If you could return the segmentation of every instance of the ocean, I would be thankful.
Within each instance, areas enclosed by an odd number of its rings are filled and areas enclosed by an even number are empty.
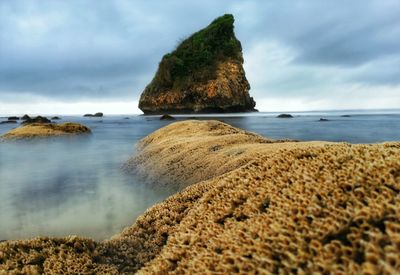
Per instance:
[[[158,116],[122,115],[120,116],[106,116],[102,118],[86,118],[79,116],[62,116],[60,122],[67,121],[78,122],[84,124],[92,129],[92,135],[11,142],[0,142],[0,240],[18,239],[39,236],[52,236],[79,235],[97,239],[108,238],[117,233],[123,228],[132,224],[137,217],[149,207],[177,191],[173,188],[158,188],[150,187],[122,171],[121,166],[135,151],[135,144],[142,138],[154,131],[175,121],[160,121]],[[347,111],[292,112],[293,119],[275,118],[280,113],[262,113],[199,115],[176,115],[176,121],[191,119],[217,119],[237,127],[274,139],[319,140],[354,143],[372,143],[388,141],[400,141],[400,110],[384,110],[368,111],[355,110]],[[0,135],[17,126],[11,124],[0,124]],[[320,121],[321,117],[328,121]]]

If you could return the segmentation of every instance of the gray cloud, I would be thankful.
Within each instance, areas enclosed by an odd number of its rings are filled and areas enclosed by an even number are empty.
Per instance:
[[[322,78],[314,76],[322,70],[333,67],[338,78],[334,82],[327,80],[328,85],[362,83],[372,85],[399,85],[400,35],[400,2],[387,0],[353,1],[267,1],[257,0],[235,1],[151,1],[49,1],[16,1],[0,1],[0,98],[10,99],[12,95],[35,95],[67,101],[79,100],[83,98],[137,98],[144,87],[151,80],[162,55],[174,48],[178,40],[207,25],[213,18],[228,12],[236,16],[236,32],[244,47],[245,55],[261,41],[273,41],[292,51],[293,57],[275,74],[281,74],[264,85],[271,85],[253,92],[259,97],[264,97],[264,89],[272,94],[276,90],[288,89],[292,93],[296,86],[301,86],[302,93],[307,93],[307,87],[319,86]],[[270,68],[266,67],[256,73],[268,77]],[[256,72],[250,68],[250,74]],[[261,86],[256,83],[253,87]]]

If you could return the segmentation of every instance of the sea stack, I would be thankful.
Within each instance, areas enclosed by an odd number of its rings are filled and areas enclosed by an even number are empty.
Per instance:
[[[162,59],[153,80],[149,83],[141,95],[138,107],[146,114],[185,113],[242,112],[255,111],[255,102],[249,94],[250,86],[246,78],[243,66],[243,59],[241,43],[234,35],[234,15],[226,14],[216,19],[207,27],[195,33],[180,43],[174,51],[165,55]]]

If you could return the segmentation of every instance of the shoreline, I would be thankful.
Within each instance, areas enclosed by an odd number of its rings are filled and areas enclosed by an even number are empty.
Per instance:
[[[250,271],[271,272],[293,268],[303,272],[327,271],[331,268],[338,268],[347,272],[371,269],[377,271],[397,270],[398,266],[392,265],[391,254],[383,258],[378,241],[385,240],[385,249],[398,253],[393,237],[399,234],[393,229],[400,223],[395,204],[392,208],[389,201],[398,202],[396,198],[400,177],[400,143],[396,142],[370,145],[351,145],[346,143],[273,141],[217,121],[185,121],[171,124],[147,136],[139,145],[139,153],[128,162],[126,170],[136,166],[140,160],[147,160],[137,172],[150,175],[149,182],[166,178],[165,184],[179,183],[183,190],[150,208],[131,225],[109,240],[99,242],[77,237],[55,238],[37,238],[30,240],[0,242],[0,270],[29,271],[93,271],[111,274],[140,271],[144,273],[193,271],[206,270],[219,272]],[[364,240],[368,245],[352,249],[351,243],[361,240],[359,235],[350,236],[353,229],[359,233],[375,234],[371,240]],[[364,252],[364,260],[360,262],[354,255]],[[383,226],[369,221],[380,221],[386,226],[384,231],[378,229]],[[379,253],[368,251],[369,246],[375,248]],[[69,264],[62,264],[66,257],[70,260]],[[23,266],[18,265],[17,261],[23,261]],[[344,244],[340,235],[345,235]],[[312,250],[305,247],[308,242]],[[351,221],[361,221],[359,225]]]

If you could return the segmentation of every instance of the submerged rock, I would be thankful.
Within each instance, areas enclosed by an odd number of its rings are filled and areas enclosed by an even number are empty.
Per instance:
[[[161,120],[175,120],[175,118],[167,114],[165,114],[161,116],[160,119]]]
[[[26,120],[21,123],[25,125],[27,124],[40,123],[38,124],[45,123],[51,123],[51,122],[48,118],[40,116],[38,116],[34,118],[30,118],[24,119]]]
[[[216,19],[207,27],[195,33],[185,40],[172,52],[164,56],[152,81],[147,86],[141,95],[138,107],[146,114],[181,113],[239,112],[254,111],[255,102],[249,94],[250,86],[245,76],[245,72],[242,65],[243,61],[241,42],[234,35],[234,19],[232,15],[227,14]]]
[[[321,118],[318,120],[322,122],[329,121],[329,119]]]
[[[278,118],[292,118],[294,117],[290,114],[281,114],[276,117]]]
[[[352,116],[350,115],[341,115],[341,117],[346,117],[347,118]]]
[[[92,132],[88,127],[78,123],[72,123],[68,122],[60,124],[50,123],[30,123],[18,128],[13,129],[7,133],[0,137],[6,139],[15,139],[30,138],[43,137],[60,136],[69,135],[84,134]]]

